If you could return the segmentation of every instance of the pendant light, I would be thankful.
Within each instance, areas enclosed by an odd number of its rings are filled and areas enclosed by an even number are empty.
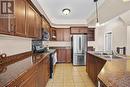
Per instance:
[[[98,9],[98,0],[94,0],[96,9],[96,26],[100,26],[99,22],[99,18]]]

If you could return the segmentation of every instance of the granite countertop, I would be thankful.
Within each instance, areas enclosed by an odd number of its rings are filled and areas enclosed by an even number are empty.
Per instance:
[[[107,61],[103,68],[99,74],[98,77],[107,87],[130,87],[130,60],[126,60],[120,59],[122,60],[117,60]]]
[[[115,60],[121,60],[119,59],[129,60],[130,58],[127,57],[129,56],[124,55],[120,55],[112,56],[109,58],[107,57],[111,55],[97,55],[97,52],[93,51],[88,51],[87,53],[91,54],[97,57],[108,61]]]
[[[88,53],[93,55],[97,57],[102,59],[107,60],[104,66],[100,72],[98,76],[99,79],[108,87],[130,87],[130,59],[126,56],[118,56],[122,58],[109,58],[111,59],[106,58],[103,56],[96,55],[95,53],[91,51],[92,52],[88,52]]]
[[[7,85],[8,83],[15,80],[16,79],[22,74],[26,72],[33,66],[39,62],[49,54],[56,51],[54,50],[56,49],[50,49],[49,51],[45,53],[41,53],[33,54],[26,58],[22,58],[24,59],[18,61],[11,64],[6,64],[8,63],[4,64],[1,64],[0,67],[0,87],[3,86]],[[37,56],[43,56],[41,57],[35,57]]]

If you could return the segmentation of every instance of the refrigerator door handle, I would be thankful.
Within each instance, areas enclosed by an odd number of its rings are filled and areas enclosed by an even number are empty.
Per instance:
[[[79,51],[81,51],[81,37],[79,37]]]

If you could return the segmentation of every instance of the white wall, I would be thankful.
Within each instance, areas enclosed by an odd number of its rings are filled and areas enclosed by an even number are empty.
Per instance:
[[[43,45],[45,48],[48,44],[49,47],[71,47],[71,42],[59,41],[43,41]]]
[[[104,49],[104,43],[105,45],[104,41],[104,37],[105,33],[110,32],[112,32],[112,50],[116,50],[116,47],[124,47],[125,46],[126,48],[127,42],[127,26],[120,18],[116,18],[112,20],[107,23],[103,26],[97,27],[95,33],[95,38],[96,36],[95,40],[96,50],[100,51]]]
[[[7,55],[8,56],[21,53],[28,51],[31,51],[31,39],[29,38],[25,38],[13,36],[1,35],[0,36],[0,53],[6,53]]]
[[[130,26],[128,26],[127,29],[127,50],[126,54],[130,56]]]
[[[102,27],[97,27],[95,30],[95,51],[102,51],[104,48],[104,27],[100,26]]]
[[[120,19],[118,19],[116,20],[110,24],[114,26],[110,27],[111,29],[112,27],[112,36],[113,34],[112,39],[113,37],[112,44],[112,49],[115,50],[116,50],[116,47],[126,47],[127,45],[127,25]]]

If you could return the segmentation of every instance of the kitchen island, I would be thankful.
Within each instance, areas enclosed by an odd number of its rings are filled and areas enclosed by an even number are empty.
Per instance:
[[[87,55],[87,71],[90,78],[91,78],[95,85],[96,86],[101,85],[98,87],[130,87],[130,85],[127,83],[130,83],[130,61],[127,57],[119,56],[114,56],[108,57],[108,55],[100,55],[94,52],[88,52]]]

